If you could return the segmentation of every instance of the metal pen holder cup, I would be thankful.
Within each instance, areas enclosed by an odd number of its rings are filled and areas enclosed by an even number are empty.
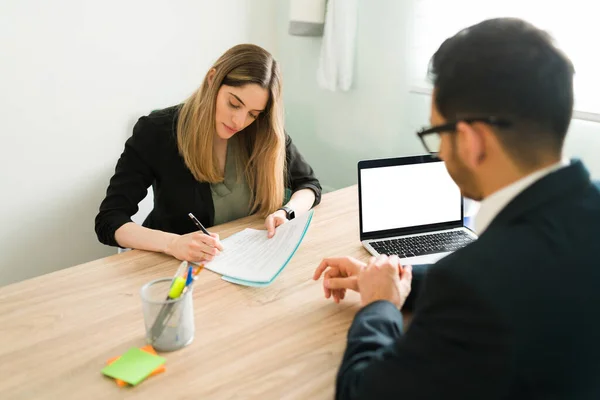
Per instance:
[[[192,287],[178,298],[174,299],[167,299],[166,295],[169,291],[172,279],[168,278],[162,278],[150,282],[143,286],[140,292],[142,301],[147,343],[152,345],[156,350],[166,352],[180,349],[191,343],[194,338],[195,329],[193,307],[193,291]]]

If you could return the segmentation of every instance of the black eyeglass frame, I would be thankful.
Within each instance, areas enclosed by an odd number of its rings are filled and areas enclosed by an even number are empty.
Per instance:
[[[431,134],[444,132],[451,133],[456,132],[456,125],[460,122],[470,123],[481,122],[501,128],[507,128],[512,126],[512,123],[504,119],[492,116],[487,117],[482,117],[464,118],[443,124],[421,129],[417,133],[418,136],[426,150],[432,155],[436,156],[439,152],[430,150],[425,141],[424,137]]]

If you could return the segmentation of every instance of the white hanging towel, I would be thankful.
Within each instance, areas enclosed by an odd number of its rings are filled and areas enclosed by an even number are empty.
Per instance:
[[[289,34],[297,36],[322,36],[324,28],[326,0],[291,0],[290,3],[289,26]]]
[[[349,90],[352,84],[358,12],[358,0],[329,0],[327,4],[324,35],[322,43],[319,64],[317,72],[317,80],[320,87],[333,91],[340,89],[344,91]]]

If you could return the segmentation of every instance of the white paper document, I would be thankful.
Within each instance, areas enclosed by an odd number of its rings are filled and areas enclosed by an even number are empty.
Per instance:
[[[205,264],[205,268],[224,276],[223,278],[235,283],[257,286],[268,284],[276,277],[287,264],[302,241],[312,218],[313,211],[309,211],[278,227],[273,238],[267,239],[267,230],[259,230],[247,228],[221,241],[225,249],[212,261]]]

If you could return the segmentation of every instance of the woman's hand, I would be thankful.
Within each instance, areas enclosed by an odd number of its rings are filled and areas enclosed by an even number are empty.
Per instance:
[[[269,239],[275,235],[275,231],[277,227],[287,222],[287,216],[284,210],[278,210],[268,216],[265,220],[265,226],[267,230]]]
[[[170,243],[167,249],[166,253],[180,260],[185,261],[195,262],[210,261],[220,254],[220,251],[224,249],[219,239],[219,235],[215,233],[211,233],[210,236],[200,232],[193,232],[188,234],[176,236]]]

